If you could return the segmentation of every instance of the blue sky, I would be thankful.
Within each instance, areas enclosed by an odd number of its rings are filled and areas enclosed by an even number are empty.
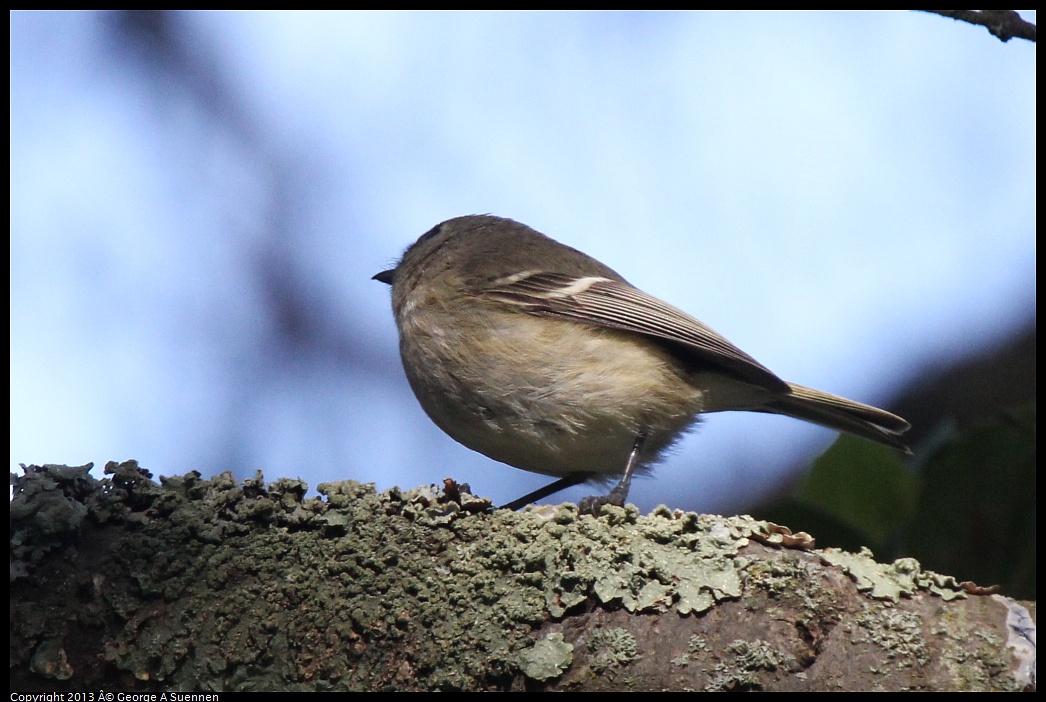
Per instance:
[[[883,402],[929,370],[988,347],[1035,317],[1035,46],[1019,39],[1003,44],[979,28],[920,13],[193,13],[178,15],[192,62],[218,81],[204,94],[170,74],[145,71],[113,33],[109,13],[11,13],[11,464],[136,459],[159,475],[224,469],[318,482],[347,478],[408,487],[452,476],[503,503],[547,480],[498,464],[455,444],[431,424],[415,402],[400,370],[387,287],[370,279],[419,235],[450,216],[488,212],[516,219],[604,261],[634,284],[695,315],[786,379],[872,403]],[[781,467],[825,448],[833,433],[786,418],[733,412],[709,417],[632,495],[645,510],[659,504],[731,511],[782,480]]]

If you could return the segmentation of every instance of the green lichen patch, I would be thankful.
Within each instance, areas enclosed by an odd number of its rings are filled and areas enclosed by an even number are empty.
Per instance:
[[[93,490],[94,479],[88,474],[94,464],[72,467],[47,464],[32,476],[11,474],[13,493],[9,506],[11,524],[10,545],[11,581],[24,576],[32,566],[78,533],[82,522],[89,512],[84,500]]]
[[[794,663],[793,657],[774,648],[769,642],[761,640],[749,641],[741,639],[732,642],[726,649],[735,656],[735,665],[744,670],[750,672],[763,670],[768,671],[774,671],[779,667]]]
[[[562,633],[551,633],[546,637],[539,641],[533,646],[520,652],[519,657],[520,670],[529,678],[540,681],[546,681],[560,676],[571,664],[573,660],[573,644],[565,643]]]
[[[587,636],[585,643],[587,650],[591,654],[590,667],[595,673],[602,673],[608,669],[623,667],[639,658],[635,635],[619,626],[596,630]]]
[[[916,560],[909,558],[899,559],[891,564],[881,564],[876,562],[871,551],[865,548],[856,554],[829,549],[819,552],[820,557],[826,562],[843,568],[854,580],[858,589],[874,598],[896,602],[903,596],[910,596],[918,590],[928,591],[946,600],[962,598],[966,596],[960,583],[953,578],[922,569]]]
[[[922,625],[922,619],[914,613],[884,605],[873,604],[867,607],[864,612],[855,619],[857,626],[852,633],[852,641],[856,644],[869,642],[886,651],[888,658],[898,665],[906,667],[924,665],[928,662],[928,648]]]
[[[705,611],[720,600],[740,597],[746,560],[737,556],[757,523],[747,518],[703,518],[696,515],[656,513],[643,517],[633,509],[605,507],[602,518],[578,515],[571,505],[553,519],[536,519],[529,513],[498,513],[507,532],[476,544],[483,553],[503,562],[510,554],[521,562],[512,564],[542,582],[548,611],[557,618],[593,594],[604,604],[620,604],[631,612],[661,612],[675,609],[683,614]]]

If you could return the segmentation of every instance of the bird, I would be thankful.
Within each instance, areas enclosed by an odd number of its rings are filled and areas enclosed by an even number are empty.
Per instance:
[[[910,453],[901,436],[911,427],[904,419],[885,410],[784,380],[695,317],[639,289],[603,263],[514,220],[490,215],[468,215],[443,221],[418,238],[393,267],[372,277],[389,285],[404,371],[420,405],[437,426],[463,445],[510,466],[559,478],[554,482],[503,506],[513,510],[581,482],[621,478],[611,492],[579,501],[580,511],[595,513],[605,504],[624,505],[634,474],[647,471],[704,413],[746,411],[780,414],[818,424]]]

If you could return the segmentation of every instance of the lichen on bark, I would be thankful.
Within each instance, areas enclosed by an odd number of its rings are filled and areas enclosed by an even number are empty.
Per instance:
[[[870,556],[832,566],[799,537],[747,517],[721,518],[659,508],[647,516],[632,508],[605,507],[599,517],[580,515],[572,504],[509,513],[448,480],[443,489],[387,490],[351,481],[320,484],[316,498],[296,479],[236,481],[227,473],[205,481],[197,472],[159,480],[132,461],[107,464],[105,480],[91,478],[88,467],[32,466],[15,478],[11,514],[12,609],[11,620],[12,689],[238,690],[760,689],[830,689],[855,682],[854,663],[884,688],[949,689],[960,678],[967,689],[1018,688],[1001,641],[982,632],[980,653],[942,633],[919,647],[931,630],[930,613],[946,604],[934,591],[950,584],[947,579],[919,577],[918,563],[904,562],[881,600],[861,581],[876,577]],[[957,601],[948,616],[954,625],[974,615]],[[946,667],[932,655],[950,646]],[[843,568],[861,564],[852,578]],[[962,648],[961,676],[954,670]]]

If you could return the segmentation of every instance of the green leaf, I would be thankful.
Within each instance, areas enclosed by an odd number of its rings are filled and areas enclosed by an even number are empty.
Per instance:
[[[810,508],[866,536],[873,550],[880,549],[906,524],[917,502],[919,481],[904,464],[895,450],[844,434],[816,461],[795,495],[800,505]]]

